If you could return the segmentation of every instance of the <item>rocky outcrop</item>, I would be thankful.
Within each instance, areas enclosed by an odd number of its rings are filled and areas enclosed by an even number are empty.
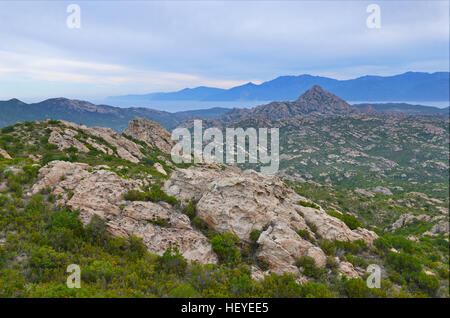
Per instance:
[[[352,264],[346,261],[343,261],[339,263],[337,268],[338,272],[342,275],[344,275],[348,278],[359,278],[359,274],[358,273],[355,269]]]
[[[5,159],[12,159],[10,155],[9,156],[8,152],[1,148],[0,149],[0,156],[1,156]]]
[[[329,215],[321,209],[316,209],[302,206],[297,203],[306,199],[297,194],[290,188],[276,177],[261,174],[252,170],[242,171],[236,168],[215,165],[206,167],[192,167],[175,171],[165,183],[164,190],[181,201],[190,200],[197,201],[197,216],[202,219],[205,223],[219,233],[234,233],[245,243],[250,243],[250,233],[254,230],[262,231],[257,242],[259,246],[256,256],[259,260],[267,264],[271,270],[278,273],[285,272],[299,273],[294,264],[297,257],[306,255],[314,258],[318,266],[325,266],[326,257],[323,251],[317,246],[297,235],[297,230],[307,230],[312,237],[321,237],[332,240],[352,241],[361,239],[370,244],[377,237],[375,233],[364,229],[352,231],[340,220]]]
[[[449,223],[448,219],[446,220],[441,221],[433,226],[430,232],[434,234],[440,234],[442,233],[448,235],[449,233]]]
[[[89,150],[85,145],[74,137],[73,132],[76,136],[76,132],[70,129],[65,129],[64,131],[57,127],[53,127],[49,137],[48,142],[57,145],[58,149],[62,151],[68,148],[73,147],[77,148],[81,152],[88,152]]]
[[[99,127],[88,127],[84,125],[79,125],[61,120],[60,123],[64,126],[63,128],[52,126],[49,127],[52,131],[50,135],[49,142],[57,145],[60,150],[66,149],[72,146],[78,149],[78,151],[85,152],[89,151],[89,145],[98,150],[111,155],[115,153],[121,158],[136,163],[144,156],[141,151],[141,146],[140,146],[109,128]],[[76,137],[80,131],[88,137],[82,142]],[[103,140],[106,144],[99,142]]]
[[[411,213],[402,214],[388,229],[384,230],[388,232],[393,232],[400,228],[401,228],[415,221],[415,220],[419,221],[434,222],[445,218],[447,217],[443,215],[433,216],[427,215],[425,214],[415,215]],[[444,233],[448,233],[448,221],[442,221],[434,225],[432,231],[430,232],[434,234],[442,232]]]
[[[167,175],[167,173],[164,168],[160,163],[156,162],[153,166],[156,170],[157,171],[160,173],[164,175]]]
[[[135,118],[129,122],[128,128],[124,130],[123,134],[131,137],[137,140],[147,143],[150,147],[157,148],[166,153],[170,153],[172,148],[175,144],[175,141],[171,139],[171,134],[159,124],[144,118]]]
[[[203,234],[192,228],[188,217],[165,202],[151,202],[127,201],[123,199],[124,193],[129,190],[138,190],[145,182],[137,180],[122,179],[114,173],[99,167],[89,172],[90,168],[87,164],[58,161],[53,161],[39,170],[39,181],[31,188],[31,194],[35,194],[48,187],[56,196],[61,195],[56,204],[61,204],[80,211],[79,217],[84,224],[88,224],[93,215],[98,215],[106,221],[107,229],[113,235],[124,237],[135,235],[142,238],[149,251],[160,255],[169,247],[177,246],[181,253],[189,260],[194,260],[203,263],[217,263],[217,258],[211,248],[209,241]]]
[[[377,236],[371,231],[359,228],[352,231],[340,220],[329,215],[321,208],[302,207],[298,202],[308,200],[297,194],[277,177],[261,174],[252,170],[242,171],[237,168],[214,164],[206,166],[192,166],[187,169],[176,169],[164,185],[164,191],[168,194],[174,196],[184,204],[190,200],[195,200],[197,217],[218,233],[235,233],[240,239],[242,248],[251,242],[250,235],[255,229],[261,232],[256,242],[258,246],[254,255],[262,266],[253,271],[255,277],[263,275],[263,269],[279,274],[287,272],[297,274],[301,274],[295,264],[297,257],[310,256],[315,260],[317,266],[323,267],[326,263],[326,256],[316,241],[320,238],[345,241],[363,240],[370,244]],[[56,203],[80,211],[79,216],[83,224],[88,224],[94,214],[105,220],[108,232],[116,236],[127,237],[133,234],[142,238],[149,251],[160,255],[169,247],[177,246],[181,253],[189,260],[204,263],[216,263],[217,259],[207,238],[198,230],[192,226],[188,217],[178,208],[164,202],[126,201],[123,194],[130,190],[138,190],[152,181],[121,178],[105,166],[90,167],[86,164],[57,161],[52,161],[46,166],[40,169],[37,183],[31,188],[31,194],[39,193],[43,189],[50,189],[58,199]],[[348,264],[342,264],[341,272],[350,277],[354,274]],[[306,239],[298,234],[298,230],[307,231],[315,240]]]
[[[380,193],[384,195],[391,195],[393,194],[390,189],[386,188],[387,187],[378,186],[370,189],[370,190],[374,192]]]

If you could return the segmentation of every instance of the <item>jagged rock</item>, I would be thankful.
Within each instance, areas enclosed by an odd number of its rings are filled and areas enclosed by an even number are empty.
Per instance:
[[[5,159],[12,159],[11,157],[4,149],[0,148],[0,156],[1,156]]]
[[[354,190],[357,194],[358,193],[367,197],[373,197],[376,195],[372,192],[367,190],[357,188]]]
[[[448,220],[444,220],[438,223],[433,226],[430,232],[434,234],[438,234],[443,233],[447,235],[449,234],[449,224]]]
[[[385,230],[386,231],[392,232],[409,224],[416,220],[422,221],[433,222],[446,218],[444,215],[440,215],[432,217],[425,214],[415,215],[411,213],[407,213],[400,216],[391,226],[391,227]],[[441,232],[448,233],[448,221],[443,221],[432,227],[436,230],[429,232],[434,234],[439,232],[440,228]]]
[[[358,273],[354,268],[352,264],[346,261],[341,261],[338,266],[337,270],[343,275],[347,276],[349,278],[358,278],[360,277]]]
[[[294,273],[298,273],[298,269],[295,265],[295,258],[306,255],[314,258],[317,266],[323,267],[326,262],[326,257],[322,250],[311,243],[303,239],[291,228],[286,224],[281,222],[277,222],[261,234],[257,242],[260,247],[257,256],[258,260],[263,262],[268,265],[271,270],[277,273],[289,272]]]
[[[144,118],[135,118],[129,122],[128,128],[124,130],[123,134],[127,135],[137,140],[147,143],[150,147],[157,148],[166,153],[170,153],[172,148],[176,142],[171,138],[171,134],[159,124]]]
[[[125,201],[122,195],[129,190],[138,190],[143,183],[139,180],[122,179],[113,172],[100,168],[89,173],[89,168],[88,164],[53,161],[39,170],[38,181],[31,189],[31,194],[35,194],[46,188],[50,187],[55,195],[61,194],[61,198],[56,202],[80,211],[79,217],[83,224],[88,224],[94,214],[104,218],[106,222],[107,230],[113,235],[125,237],[135,235],[142,238],[149,251],[161,255],[169,246],[177,246],[186,259],[198,261],[202,263],[216,263],[217,259],[207,238],[200,232],[192,228],[188,217],[164,202],[155,203],[151,202]]]
[[[101,138],[116,150],[118,156],[123,159],[136,163],[144,156],[140,150],[141,146],[140,146],[109,128],[99,127],[88,127],[84,125],[80,125],[62,120],[58,121],[68,128],[62,129],[58,127],[50,127],[52,130],[49,142],[57,145],[60,150],[66,149],[72,146],[76,147],[79,151],[85,152],[89,151],[88,147],[76,138],[75,137],[78,129],[89,136],[86,142],[98,150],[108,154],[114,154],[113,150],[105,145],[98,143],[94,138]]]
[[[167,173],[164,169],[162,165],[160,163],[156,162],[153,166],[158,172],[162,174],[167,175]]]
[[[70,147],[74,147],[78,149],[78,151],[84,152],[88,152],[89,150],[83,143],[78,140],[73,136],[68,134],[64,134],[58,127],[53,127],[49,137],[48,142],[57,145],[59,150],[61,150],[61,151]]]
[[[387,187],[378,186],[370,189],[371,191],[380,193],[384,195],[391,195],[393,194],[390,189],[386,188]]]
[[[263,271],[257,267],[255,266],[251,266],[251,278],[256,281],[260,281],[264,280],[265,275],[269,274],[268,273]]]
[[[310,226],[314,225],[316,233],[322,237],[332,240],[352,241],[361,239],[370,244],[377,235],[370,231],[363,229],[351,230],[340,220],[329,215],[325,211],[302,206],[297,203],[306,199],[297,194],[277,177],[260,174],[252,170],[242,171],[238,168],[230,167],[223,169],[218,165],[210,166],[192,166],[187,169],[179,169],[173,172],[170,178],[166,181],[164,189],[167,194],[174,196],[181,201],[192,199],[197,202],[196,208],[198,217],[219,233],[235,233],[245,244],[250,242],[250,233],[254,230],[263,230],[257,242],[259,246],[256,256],[259,260],[269,265],[270,270],[276,272],[289,272],[298,273],[295,263],[295,258],[306,255],[314,258],[318,266],[325,266],[326,256],[320,248],[299,236],[296,230],[307,230],[313,238],[316,235]]]

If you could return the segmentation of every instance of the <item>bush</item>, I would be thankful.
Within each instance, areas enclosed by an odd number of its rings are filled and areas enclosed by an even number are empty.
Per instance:
[[[236,245],[240,243],[240,239],[237,235],[230,233],[225,233],[223,234],[216,234],[211,240],[212,248],[219,258],[220,261],[226,264],[233,266],[237,265],[241,260],[241,256],[238,249]]]
[[[297,230],[297,234],[304,239],[309,241],[313,243],[315,242],[315,240],[311,235],[308,230],[304,229],[306,230]]]
[[[421,290],[425,291],[428,295],[433,296],[435,296],[436,292],[438,291],[440,287],[438,279],[433,275],[429,275],[423,272],[413,273],[412,278],[413,284],[414,284]]]
[[[14,125],[12,125],[4,127],[1,129],[1,133],[4,134],[10,133],[14,131]]]
[[[133,201],[147,201],[147,197],[146,193],[141,191],[135,190],[130,190],[124,195],[124,199],[126,200]]]
[[[393,267],[396,271],[401,272],[417,272],[421,271],[422,267],[418,259],[410,254],[402,253],[389,252],[386,259],[387,263]]]
[[[352,298],[364,298],[369,296],[370,292],[369,288],[367,286],[366,282],[358,278],[353,278],[346,280],[344,283],[344,290],[347,297]]]
[[[319,245],[320,247],[326,255],[333,256],[335,255],[335,248],[336,246],[334,242],[330,240],[326,240],[324,239],[319,241]]]
[[[187,262],[185,258],[180,254],[178,248],[175,247],[174,249],[170,248],[166,249],[163,255],[158,259],[157,264],[157,271],[163,271],[167,273],[171,273],[176,274],[181,276],[184,275],[187,267]]]
[[[194,202],[191,199],[188,204],[184,209],[185,214],[192,220],[196,215],[196,210]]]
[[[342,214],[332,209],[326,211],[329,215],[337,218],[344,222],[349,228],[353,230],[359,227],[361,227],[361,225],[360,221],[353,216],[351,215],[346,214]]]
[[[262,232],[263,231],[259,230],[255,229],[256,230],[252,230],[250,234],[250,240],[254,243],[256,243],[260,236]]]
[[[302,206],[306,207],[310,207],[316,209],[320,209],[320,207],[316,204],[312,202],[304,201],[301,200],[297,203],[300,204]]]
[[[324,279],[324,278],[326,274],[326,269],[317,267],[314,258],[313,258],[309,256],[303,256],[301,257],[296,259],[296,266],[303,269],[303,274],[309,277],[312,277],[319,280]]]
[[[278,298],[289,298],[300,297],[302,294],[302,287],[296,283],[296,277],[291,274],[283,274],[279,276],[274,273],[269,274],[271,275],[266,276],[262,284],[265,293],[265,297]]]
[[[172,205],[176,205],[180,203],[175,197],[167,195],[160,187],[159,185],[152,185],[149,191],[144,192],[136,190],[131,190],[127,192],[124,196],[124,200],[135,201],[147,201],[158,202],[163,201],[168,203]]]
[[[86,231],[85,232],[87,236],[88,239],[93,242],[98,242],[106,237],[106,224],[104,220],[99,216],[95,214],[94,214],[86,227]]]

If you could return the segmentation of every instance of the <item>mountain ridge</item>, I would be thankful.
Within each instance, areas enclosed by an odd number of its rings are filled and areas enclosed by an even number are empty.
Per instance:
[[[319,85],[334,94],[346,100],[387,101],[440,101],[449,99],[449,72],[436,72],[432,73],[418,72],[407,72],[391,76],[383,76],[367,75],[352,79],[340,80],[327,77],[306,74],[298,75],[286,75],[258,84],[248,83],[227,89],[207,87],[211,94],[207,95],[203,86],[165,93],[154,93],[142,95],[130,95],[141,100],[179,100],[216,101],[261,100],[294,100],[297,96],[299,91],[304,91],[314,85]],[[109,103],[125,100],[125,96],[111,96],[106,99]]]

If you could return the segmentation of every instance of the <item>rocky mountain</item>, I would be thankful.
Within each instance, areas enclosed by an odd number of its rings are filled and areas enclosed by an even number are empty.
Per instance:
[[[295,76],[281,76],[269,81],[259,84],[249,83],[228,89],[201,87],[168,93],[156,93],[144,95],[139,95],[110,97],[106,100],[113,104],[117,102],[123,103],[128,97],[130,102],[137,100],[198,100],[217,101],[259,100],[263,101],[272,100],[287,100],[291,101],[298,97],[298,93],[306,90],[314,85],[318,85],[331,92],[347,100],[354,101],[362,100],[379,101],[442,101],[449,100],[449,72],[428,73],[418,72],[408,72],[392,76],[363,76],[358,78],[346,80],[338,80],[326,77],[312,76],[307,74]]]
[[[226,125],[249,119],[265,119],[270,120],[289,119],[297,116],[314,115],[350,114],[357,113],[360,111],[332,93],[326,91],[319,86],[315,85],[302,94],[298,99],[292,102],[272,102],[268,104],[259,106],[249,109],[239,109],[235,108],[212,120],[219,125]]]
[[[222,108],[213,108],[205,110],[196,110],[173,113],[146,108],[123,108],[104,105],[96,105],[86,101],[74,100],[63,98],[53,98],[37,103],[26,104],[17,99],[12,99],[8,101],[0,101],[0,111],[2,115],[0,118],[0,127],[5,126],[19,122],[52,119],[65,120],[89,126],[101,126],[108,127],[120,132],[124,130],[128,125],[129,121],[136,117],[143,117],[157,122],[167,128],[171,128],[175,127],[184,120],[191,118],[216,118],[229,110]]]
[[[22,281],[32,287],[25,289],[18,287],[2,289],[1,293],[36,296],[51,292],[61,295],[66,292],[61,286],[67,264],[82,264],[84,290],[74,292],[117,293],[121,295],[211,295],[215,293],[226,296],[246,295],[276,297],[284,294],[284,286],[289,285],[289,295],[304,297],[400,297],[409,293],[422,293],[432,296],[444,296],[448,287],[448,272],[443,264],[448,264],[448,227],[440,225],[448,216],[448,211],[432,197],[422,193],[408,199],[395,197],[384,202],[397,208],[407,203],[411,209],[431,208],[430,202],[442,207],[441,211],[428,210],[441,217],[425,218],[434,227],[424,234],[422,226],[409,238],[405,227],[418,226],[408,218],[398,222],[398,214],[392,215],[390,221],[378,222],[366,217],[365,210],[349,209],[346,196],[331,187],[301,180],[292,181],[220,164],[175,164],[167,153],[170,146],[169,133],[160,126],[145,119],[133,119],[124,133],[120,134],[109,128],[83,126],[65,121],[51,120],[21,123],[3,128],[0,135],[0,267],[2,286],[10,286],[9,282]],[[384,284],[380,290],[369,290],[364,280],[367,265],[375,263],[382,268]],[[358,190],[359,197],[348,200],[370,203],[374,199],[395,194],[379,186]],[[427,123],[421,128],[433,134],[440,134],[438,126]],[[375,144],[377,137],[367,134],[367,142]],[[301,98],[316,97],[316,88]],[[319,197],[312,186],[325,189]],[[395,165],[381,158],[374,158],[391,167]],[[374,121],[373,129],[380,125]],[[405,261],[410,269],[405,271]],[[403,126],[392,123],[395,128]],[[310,149],[303,146],[296,149]]]

